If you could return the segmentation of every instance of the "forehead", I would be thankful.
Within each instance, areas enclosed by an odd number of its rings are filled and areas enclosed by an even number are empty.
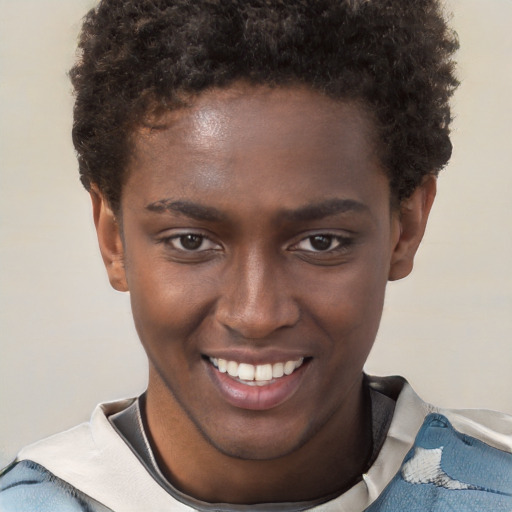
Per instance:
[[[139,128],[133,137],[134,147],[133,157],[128,171],[130,190],[147,202],[160,201],[165,195],[174,196],[200,195],[204,198],[217,193],[224,193],[243,200],[262,204],[263,199],[287,201],[292,209],[294,199],[301,200],[308,194],[323,196],[335,187],[362,188],[369,177],[378,174],[381,185],[387,193],[388,186],[377,155],[373,120],[367,111],[356,102],[341,102],[304,87],[275,88],[238,85],[227,89],[208,91],[191,100],[188,107],[167,113],[150,125]],[[275,191],[266,190],[264,196],[255,192],[264,183]]]

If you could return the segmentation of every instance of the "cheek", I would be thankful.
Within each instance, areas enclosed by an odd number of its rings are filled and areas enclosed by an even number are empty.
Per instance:
[[[191,334],[204,320],[207,316],[215,295],[211,281],[203,277],[200,272],[184,268],[164,262],[155,261],[149,262],[145,260],[144,264],[134,264],[127,268],[129,282],[132,310],[136,328],[143,345],[147,348],[153,344],[161,348],[170,347],[182,340],[188,340]],[[138,269],[133,275],[130,271],[130,267]],[[194,343],[189,343],[191,350]]]
[[[387,276],[384,265],[354,265],[349,268],[340,267],[338,271],[327,273],[323,276],[312,281],[303,283],[308,291],[308,297],[309,307],[303,308],[310,311],[316,324],[319,324],[328,335],[338,352],[347,351],[346,356],[351,358],[360,354],[365,355],[370,349],[376,336],[382,312],[387,281]]]
[[[383,265],[353,265],[349,267],[342,266],[335,270],[319,276],[318,274],[312,279],[303,280],[304,287],[312,298],[311,303],[318,303],[320,309],[330,309],[350,312],[357,317],[376,308],[378,309],[382,304],[387,283],[387,273]]]

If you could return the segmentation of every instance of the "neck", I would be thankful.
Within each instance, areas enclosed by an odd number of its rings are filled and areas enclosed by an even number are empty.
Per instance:
[[[340,493],[355,483],[366,469],[372,446],[371,425],[371,411],[368,393],[364,390],[362,378],[340,408],[321,429],[305,444],[287,455],[272,460],[249,460],[232,457],[221,452],[209,442],[205,438],[183,411],[172,395],[159,380],[154,379],[148,388],[145,412],[150,440],[162,472],[173,485],[190,496],[209,503],[247,504],[310,501]],[[166,399],[162,401],[162,394],[165,390]]]

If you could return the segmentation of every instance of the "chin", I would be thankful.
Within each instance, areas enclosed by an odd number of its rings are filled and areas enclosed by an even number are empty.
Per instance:
[[[226,442],[215,442],[210,439],[207,440],[220,452],[229,457],[243,460],[264,461],[280,459],[289,455],[299,448],[304,443],[301,443],[297,446],[286,446],[281,443],[269,442],[269,438],[260,440],[258,439],[230,440]]]
[[[222,434],[218,436],[218,432],[206,432],[201,428],[201,433],[208,443],[225,455],[234,458],[246,460],[273,460],[288,456],[303,446],[314,436],[317,431],[312,425],[307,425],[300,428],[286,429],[282,422],[271,425],[261,419],[253,422],[244,422],[244,426],[236,424],[229,428],[223,427]]]

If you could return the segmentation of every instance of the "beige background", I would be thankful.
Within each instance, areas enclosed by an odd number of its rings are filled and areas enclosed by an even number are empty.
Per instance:
[[[66,72],[72,63],[79,20],[93,0],[0,0],[0,465],[6,464],[22,445],[87,419],[95,403],[143,391],[146,378],[145,359],[132,325],[128,297],[110,290],[96,245],[87,194],[80,187],[70,136],[72,98]],[[454,158],[439,180],[439,196],[413,276],[390,285],[382,327],[367,369],[378,374],[405,374],[423,397],[443,406],[496,408],[512,413],[512,197],[512,0],[454,0],[449,2],[462,45],[459,75],[463,83],[455,99]]]

